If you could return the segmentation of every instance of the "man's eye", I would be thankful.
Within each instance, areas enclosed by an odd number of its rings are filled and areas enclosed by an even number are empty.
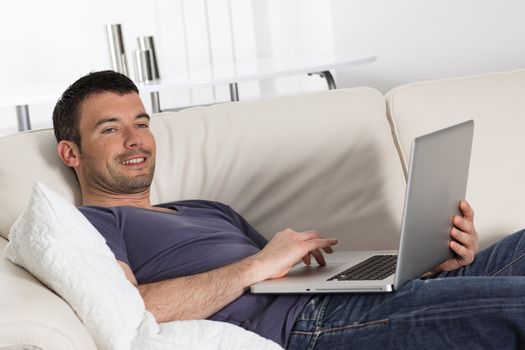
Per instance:
[[[111,128],[106,128],[102,130],[102,133],[108,134],[112,133],[116,131],[116,128],[110,127]]]
[[[144,123],[141,123],[136,125],[138,126],[136,127],[141,128],[149,128],[149,125]]]

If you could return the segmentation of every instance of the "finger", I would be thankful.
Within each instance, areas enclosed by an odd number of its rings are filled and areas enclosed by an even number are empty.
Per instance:
[[[317,231],[305,231],[299,233],[300,235],[299,237],[303,240],[309,240],[319,238],[321,238],[321,234]]]
[[[452,250],[457,256],[457,258],[463,259],[463,258],[466,254],[467,249],[464,246],[457,242],[453,241],[451,241],[449,245]]]
[[[310,253],[315,259],[320,266],[325,266],[326,264],[326,262],[322,253],[317,249],[310,252]]]
[[[333,253],[334,249],[333,251],[332,247],[328,246],[330,247],[327,247],[323,248],[324,251],[329,254]]]
[[[311,251],[322,248],[327,248],[337,244],[338,241],[335,239],[326,239],[321,238],[317,239],[313,239],[306,242],[305,241],[308,251]]]
[[[470,235],[476,236],[476,230],[474,229],[474,225],[472,221],[465,220],[465,219],[459,216],[455,216],[453,220],[453,225],[458,229]]]
[[[455,228],[451,229],[451,236],[456,242],[464,247],[469,252],[464,255],[468,263],[472,262],[475,255],[478,250],[478,240],[477,235],[474,230],[474,234],[466,233],[468,232],[463,232]]]
[[[462,267],[460,263],[455,259],[449,259],[436,267],[430,272],[434,273],[436,275],[444,271],[452,271]]]
[[[457,260],[461,261],[463,265],[467,265],[471,263],[473,260],[474,255],[473,252],[457,242],[453,241],[451,242],[450,243],[450,247],[458,256]]]
[[[460,201],[459,207],[465,219],[472,222],[474,219],[474,212],[472,208],[468,202],[464,200]]]
[[[311,257],[309,253],[305,255],[302,259],[305,265],[310,265],[311,263]]]
[[[471,249],[475,248],[476,244],[476,238],[472,235],[470,234],[457,229],[458,228],[452,228],[451,233],[451,237],[455,240],[460,243],[464,246]]]

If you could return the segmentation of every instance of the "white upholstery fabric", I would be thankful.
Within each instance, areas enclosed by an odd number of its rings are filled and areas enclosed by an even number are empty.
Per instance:
[[[206,198],[227,203],[242,214],[267,238],[288,226],[297,230],[315,229],[340,239],[339,249],[397,248],[399,227],[404,191],[404,180],[385,115],[384,97],[370,87],[324,92],[300,96],[267,99],[194,109],[175,114],[165,113],[156,117],[152,127],[157,140],[157,167],[152,196],[158,203],[175,199]]]
[[[132,350],[283,350],[280,346],[272,341],[261,337],[251,331],[247,331],[240,327],[229,323],[206,320],[194,320],[176,321],[158,324],[150,313],[147,313],[145,318],[139,329],[139,333],[134,341]]]
[[[229,204],[248,219],[267,238],[288,226],[298,230],[315,229],[339,239],[339,249],[391,249],[397,247],[397,243],[404,190],[404,180],[385,115],[384,97],[377,91],[369,88],[355,88],[330,91],[298,96],[266,99],[192,109],[176,113],[164,113],[154,116],[151,127],[157,141],[157,166],[152,191],[153,202],[161,202],[191,198],[218,200]],[[0,163],[9,165],[0,169],[0,185],[6,191],[0,191],[0,205],[5,208],[5,216],[0,217],[0,233],[5,234],[25,205],[33,182],[40,180],[79,205],[80,194],[72,172],[60,163],[55,153],[55,141],[50,130],[25,133],[0,139],[0,149],[17,151],[0,153]]]
[[[0,307],[0,348],[17,349],[39,349],[68,350],[72,349],[85,350],[96,350],[95,344],[88,332],[69,305],[50,290],[43,285],[25,270],[13,264],[7,259],[4,249],[7,241],[0,237],[0,286],[1,290]]]
[[[80,204],[81,196],[78,184],[72,171],[66,168],[58,157],[56,151],[56,143],[53,132],[51,129],[25,132],[0,138],[0,165],[0,206],[1,210],[0,219],[0,234],[6,239],[11,226],[26,206],[31,193],[32,186],[35,181],[40,181],[46,184],[74,203]]]
[[[9,239],[6,251],[8,257],[12,262],[25,268],[68,302],[78,315],[90,333],[99,349],[126,350],[130,348],[146,311],[143,301],[138,291],[126,278],[104,239],[83,215],[72,204],[37,182],[34,187],[28,207],[17,220],[10,230]]]
[[[152,118],[152,129],[157,139],[158,156],[152,196],[155,202],[189,198],[202,198],[219,200],[230,204],[269,238],[277,231],[286,227],[300,229],[317,229],[340,239],[339,249],[394,248],[397,244],[404,186],[402,171],[393,147],[382,94],[373,89],[360,88],[317,93],[301,96],[268,99],[192,109],[177,113],[163,113]],[[33,182],[41,181],[75,204],[80,204],[80,192],[73,174],[56,156],[56,145],[52,130],[39,130],[0,138],[0,209],[0,234],[6,236],[11,226],[27,204]],[[24,271],[13,265],[1,255],[0,278],[3,295],[13,295],[13,304],[0,313],[0,336],[7,332],[17,340],[36,337],[35,333],[27,334],[29,321],[5,328],[6,323],[24,317],[61,330],[77,348],[93,349],[93,343],[67,304]],[[53,343],[43,349],[74,348]],[[25,285],[30,285],[26,302]],[[53,338],[45,331],[42,337]]]
[[[203,320],[171,322],[159,325],[145,307],[137,289],[129,282],[102,237],[83,215],[69,202],[38,182],[34,187],[28,208],[22,214],[11,228],[6,252],[10,260],[31,272],[68,302],[79,316],[97,344],[98,349],[119,350],[169,350],[174,349],[195,350],[199,349],[220,350],[247,349],[253,350],[280,349],[278,345],[240,327],[220,322]]]
[[[421,82],[398,87],[387,94],[388,111],[390,119],[396,130],[395,134],[404,158],[408,159],[412,139],[422,134],[472,118],[475,122],[475,128],[467,197],[476,211],[476,222],[483,246],[519,229],[525,227],[525,217],[522,212],[525,207],[525,182],[522,175],[525,171],[522,139],[525,132],[525,69],[510,72],[489,74],[437,81]]]

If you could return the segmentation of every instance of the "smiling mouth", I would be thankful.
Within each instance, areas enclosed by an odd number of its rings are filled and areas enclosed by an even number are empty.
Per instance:
[[[131,159],[121,162],[121,164],[126,165],[130,165],[141,164],[145,162],[146,158],[142,157],[138,158]]]

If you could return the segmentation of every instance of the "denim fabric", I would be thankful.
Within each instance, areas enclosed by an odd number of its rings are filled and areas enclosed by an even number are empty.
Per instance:
[[[343,294],[317,295],[305,306],[294,325],[288,345],[288,349],[481,349],[512,349],[525,348],[525,276],[525,230],[509,236],[477,255],[474,262],[467,267],[451,272],[443,273],[431,279],[417,279],[408,283],[397,292],[378,294]]]

